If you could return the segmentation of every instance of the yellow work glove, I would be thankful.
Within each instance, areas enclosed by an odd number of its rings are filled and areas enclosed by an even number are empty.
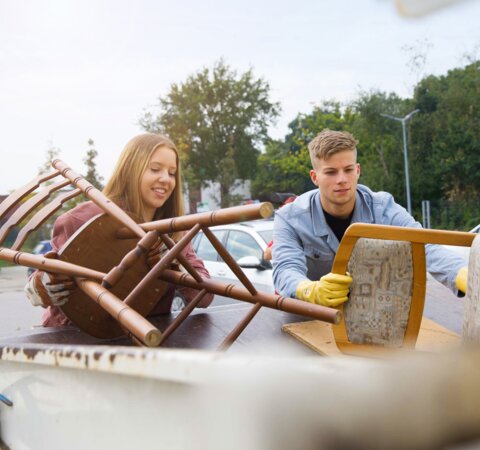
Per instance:
[[[312,303],[330,307],[334,307],[339,305],[348,300],[348,296],[350,285],[352,282],[352,278],[347,272],[347,275],[343,275],[332,273],[330,273],[322,277],[317,281],[305,280],[299,283],[296,289],[296,298]]]
[[[461,268],[458,272],[455,280],[456,288],[460,291],[464,293],[466,293],[467,287],[468,269],[466,266]]]

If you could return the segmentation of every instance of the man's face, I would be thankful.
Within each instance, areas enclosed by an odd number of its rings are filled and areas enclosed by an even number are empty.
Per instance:
[[[356,151],[349,150],[345,150],[331,156],[326,160],[316,159],[315,169],[310,171],[310,175],[313,183],[320,189],[320,197],[323,209],[334,216],[348,216],[353,210],[355,202],[357,184],[360,173],[360,166],[356,161]]]

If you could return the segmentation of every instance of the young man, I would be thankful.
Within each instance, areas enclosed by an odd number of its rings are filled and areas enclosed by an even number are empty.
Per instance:
[[[325,129],[308,146],[313,168],[310,172],[311,181],[319,188],[299,196],[294,203],[287,205],[276,213],[274,225],[273,274],[275,289],[283,295],[327,306],[337,306],[346,301],[352,280],[350,276],[331,273],[332,264],[341,239],[350,224],[357,222],[420,228],[421,226],[403,207],[397,204],[389,193],[371,191],[368,187],[358,184],[360,173],[360,166],[357,162],[357,140],[349,133]],[[466,288],[467,263],[460,257],[439,245],[426,245],[427,270],[439,281],[454,291],[459,289],[465,292]]]

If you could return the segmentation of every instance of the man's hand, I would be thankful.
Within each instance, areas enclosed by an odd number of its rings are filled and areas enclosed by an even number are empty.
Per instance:
[[[460,291],[466,294],[467,287],[468,271],[468,266],[467,268],[466,266],[461,268],[458,272],[455,280],[456,288]]]
[[[296,289],[296,297],[302,300],[329,307],[334,307],[339,305],[348,300],[349,289],[352,282],[352,277],[348,275],[343,275],[330,273],[322,277],[317,281],[305,280],[299,283]]]
[[[62,306],[67,302],[72,291],[76,288],[76,284],[73,278],[67,275],[51,273],[39,270],[37,270],[26,285],[24,290],[26,294],[33,306],[40,306],[44,307],[53,306]],[[58,259],[58,253],[53,252],[47,252],[44,256],[50,259]]]
[[[272,246],[270,246],[266,248],[263,255],[264,260],[269,261],[273,260],[272,259]]]

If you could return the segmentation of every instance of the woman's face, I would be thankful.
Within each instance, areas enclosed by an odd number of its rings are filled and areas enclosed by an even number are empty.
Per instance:
[[[149,220],[153,219],[156,209],[162,207],[171,195],[176,185],[177,160],[175,151],[167,147],[163,146],[156,149],[151,158],[141,179],[140,186],[141,195],[147,215]]]

